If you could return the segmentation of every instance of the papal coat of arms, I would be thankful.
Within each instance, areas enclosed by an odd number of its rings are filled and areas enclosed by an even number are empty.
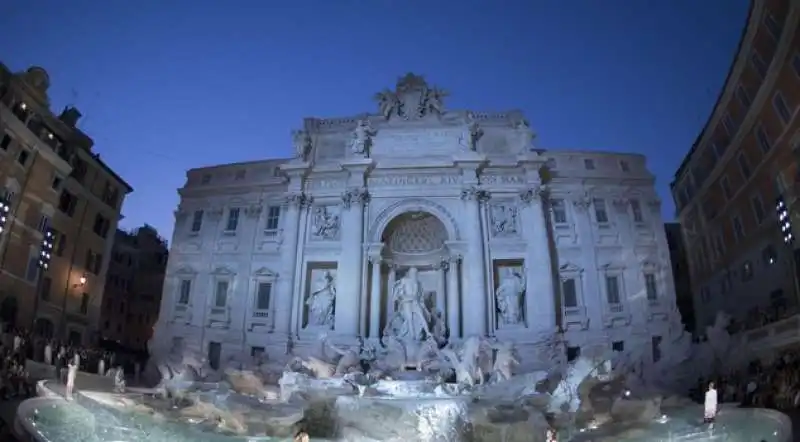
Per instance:
[[[410,73],[408,73],[397,81],[395,92],[387,89],[374,96],[379,106],[379,113],[388,120],[395,116],[408,120],[420,119],[428,115],[441,115],[444,111],[444,98],[448,95],[446,91],[433,87],[429,87],[423,77]]]

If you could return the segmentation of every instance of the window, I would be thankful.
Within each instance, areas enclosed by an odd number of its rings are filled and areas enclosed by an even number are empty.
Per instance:
[[[276,234],[279,227],[280,214],[281,210],[280,206],[270,206],[267,210],[266,226],[265,229],[268,233]]]
[[[46,232],[50,224],[50,217],[46,215],[42,214],[40,217],[37,227],[37,231],[44,233]]]
[[[52,179],[51,182],[51,188],[56,191],[62,190],[61,189],[61,187],[63,183],[63,179],[60,175],[54,174]]]
[[[733,216],[732,220],[734,235],[737,241],[744,239],[744,230],[742,222],[740,216]]]
[[[113,185],[108,181],[106,181],[102,197],[102,201],[110,207],[116,209],[119,197],[119,190]]]
[[[790,121],[792,112],[790,110],[784,98],[780,92],[777,92],[774,96],[772,101],[775,109],[779,117],[784,124],[786,124]]]
[[[753,267],[751,262],[749,261],[745,261],[742,266],[742,281],[746,282],[747,281],[751,280],[753,277]]]
[[[749,163],[745,154],[743,152],[738,155],[737,160],[742,176],[746,179],[750,177],[752,173]]]
[[[49,300],[52,287],[52,279],[49,277],[43,277],[40,285],[39,294],[40,298],[45,301]]]
[[[661,357],[661,352],[660,345],[662,340],[662,336],[652,336],[652,351],[653,361],[654,363],[660,361]]]
[[[209,342],[208,347],[208,362],[211,367],[216,370],[220,367],[221,349],[221,344],[218,342]]]
[[[265,350],[265,348],[260,346],[252,346],[251,349],[251,357],[252,357],[257,360],[264,356]]]
[[[229,281],[217,281],[215,295],[215,302],[214,307],[225,307],[227,304],[227,298],[229,286]]]
[[[800,52],[796,52],[793,56],[792,58],[792,62],[791,63],[796,75],[800,76]]]
[[[200,231],[202,226],[204,211],[202,210],[196,210],[193,214],[191,229],[191,232],[195,233]]]
[[[606,293],[607,303],[610,305],[616,305],[620,304],[620,293],[619,280],[618,276],[612,275],[607,275],[605,279],[606,289]]]
[[[210,183],[211,181],[211,175],[209,174],[204,174],[201,179],[201,183],[202,185],[206,185]]]
[[[565,202],[563,199],[555,199],[551,201],[551,208],[553,219],[554,224],[567,224],[567,215],[566,211]]]
[[[729,181],[727,177],[723,177],[721,181],[720,182],[721,187],[726,198],[730,199],[732,196],[732,191],[730,187]]]
[[[608,215],[606,210],[605,201],[602,199],[594,199],[593,202],[595,213],[596,222],[601,223],[608,223]]]
[[[579,306],[576,281],[573,277],[568,279],[564,279],[561,284],[563,300],[565,308],[575,308]]]
[[[762,223],[765,217],[765,212],[763,202],[760,197],[757,195],[751,198],[751,203],[755,219],[758,224]]]
[[[644,275],[647,300],[653,301],[658,299],[658,295],[657,282],[655,274],[651,273],[647,273]]]
[[[779,40],[782,33],[782,24],[778,22],[772,14],[768,12],[764,19],[767,29],[772,37],[776,40]]]
[[[12,139],[10,135],[6,133],[0,140],[0,149],[4,150],[8,150],[9,147],[11,143]]]
[[[765,266],[768,267],[774,265],[777,261],[777,253],[773,245],[767,245],[762,251],[762,259]]]
[[[39,271],[38,262],[38,254],[30,258],[28,264],[26,271],[26,280],[30,282],[34,282],[37,280]]]
[[[613,342],[612,343],[612,351],[619,352],[623,352],[624,350],[624,341],[615,341]]]
[[[766,75],[768,67],[763,59],[756,51],[752,51],[751,56],[751,61],[756,71],[761,78],[764,79]]]
[[[256,299],[256,303],[255,310],[268,310],[270,307],[270,298],[271,294],[272,284],[268,282],[259,282],[257,288]]]
[[[628,162],[625,160],[620,160],[619,165],[622,172],[628,172],[630,171],[630,167]]]
[[[85,261],[85,268],[87,271],[96,275],[100,273],[101,268],[102,264],[102,254],[96,253],[91,250],[87,250]]]
[[[568,363],[575,360],[580,357],[581,349],[579,346],[568,346],[566,350]]]
[[[639,223],[644,222],[643,212],[639,200],[630,200],[631,209],[633,217],[634,222]]]
[[[237,170],[235,174],[235,180],[242,180],[245,178],[246,174],[246,170]]]
[[[741,104],[746,108],[749,108],[752,102],[751,98],[742,85],[738,86],[736,91],[736,95]]]
[[[723,118],[722,123],[728,135],[732,136],[736,134],[737,127],[733,119],[729,113],[726,113]]]
[[[762,153],[766,154],[771,148],[771,141],[765,129],[761,124],[756,129],[755,133],[756,135],[757,142],[759,146]]]
[[[593,160],[591,159],[584,159],[584,165],[586,170],[593,170],[595,169],[595,165]]]
[[[80,313],[86,315],[88,312],[89,298],[89,294],[87,293],[83,293],[81,299],[80,309]]]
[[[104,217],[100,214],[97,214],[94,221],[93,230],[94,233],[103,238],[106,238],[110,227],[110,221]]]
[[[191,280],[181,280],[180,283],[179,295],[178,304],[184,305],[188,305],[190,300],[191,286]]]
[[[18,154],[17,159],[18,164],[19,164],[24,167],[27,166],[28,161],[30,157],[30,153],[29,151],[25,149],[21,149]]]
[[[228,232],[232,232],[236,231],[238,225],[240,210],[239,208],[230,208],[229,211],[228,217],[225,230]]]
[[[58,207],[61,212],[71,217],[74,215],[77,204],[77,198],[69,192],[65,190],[62,190],[60,198]]]

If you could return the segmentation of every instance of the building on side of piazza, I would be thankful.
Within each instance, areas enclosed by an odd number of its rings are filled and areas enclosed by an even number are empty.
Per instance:
[[[397,81],[396,90],[379,93],[379,113],[332,119],[308,118],[293,135],[296,158],[224,165],[190,170],[180,196],[155,341],[178,343],[208,354],[211,365],[264,352],[273,361],[318,350],[321,333],[341,343],[354,344],[358,335],[377,342],[394,313],[389,290],[411,267],[417,267],[430,310],[439,312],[452,342],[475,334],[515,341],[524,365],[534,364],[537,345],[560,326],[566,331],[568,354],[573,358],[582,346],[599,344],[615,348],[644,346],[658,358],[660,341],[680,326],[668,250],[653,178],[642,155],[573,151],[545,151],[532,149],[533,133],[520,111],[493,113],[444,110],[444,92],[411,73]]]
[[[725,310],[741,326],[749,329],[758,328],[767,320],[783,317],[797,305],[791,247],[784,246],[776,218],[776,199],[781,194],[792,204],[795,199],[796,162],[791,148],[798,145],[798,109],[800,105],[800,32],[798,28],[800,5],[788,0],[753,1],[740,43],[719,97],[706,124],[676,173],[671,187],[684,236],[690,271],[697,330],[703,330],[713,322],[718,311]],[[757,332],[762,337],[773,334]]]
[[[33,330],[40,335],[86,345],[96,337],[110,253],[124,198],[133,189],[93,151],[94,141],[77,126],[82,114],[75,107],[67,107],[58,115],[52,113],[48,96],[51,78],[43,68],[32,67],[22,72],[13,72],[0,62],[0,196],[9,202],[11,208],[5,230],[0,237],[0,318],[4,325]],[[43,235],[50,228],[54,234],[53,254],[48,271],[42,274],[37,266]]]

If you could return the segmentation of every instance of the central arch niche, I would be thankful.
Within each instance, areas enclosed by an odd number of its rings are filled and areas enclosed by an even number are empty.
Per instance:
[[[394,264],[407,266],[416,265],[432,265],[438,263],[445,254],[445,244],[448,238],[448,233],[446,227],[436,216],[424,211],[404,212],[391,220],[387,226],[382,236],[382,241],[385,245],[384,253]]]

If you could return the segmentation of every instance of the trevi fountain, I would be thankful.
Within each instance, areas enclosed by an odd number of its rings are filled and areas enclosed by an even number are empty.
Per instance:
[[[308,118],[292,135],[295,158],[190,169],[180,195],[159,320],[149,347],[148,386],[126,386],[104,377],[80,374],[72,400],[65,400],[58,380],[40,381],[39,396],[20,405],[14,431],[22,437],[41,442],[204,441],[283,441],[304,433],[312,440],[367,442],[488,442],[547,441],[548,434],[560,441],[678,441],[705,440],[782,442],[792,440],[789,418],[774,411],[723,406],[714,428],[702,424],[702,407],[685,399],[689,387],[722,363],[731,368],[745,363],[742,350],[726,331],[729,319],[723,314],[706,330],[707,342],[693,345],[677,310],[667,247],[652,178],[641,155],[537,149],[531,128],[520,112],[486,113],[445,109],[446,92],[411,73],[399,79],[394,89],[377,93],[378,112],[339,119]]]

